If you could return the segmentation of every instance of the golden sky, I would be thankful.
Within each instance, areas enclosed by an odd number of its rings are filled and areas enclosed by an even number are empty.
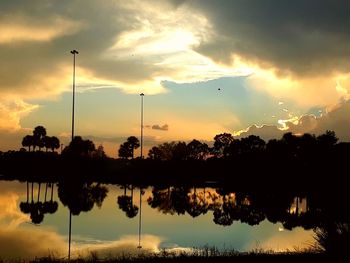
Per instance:
[[[78,49],[76,69],[76,133],[106,147],[108,155],[115,157],[119,144],[131,135],[140,136],[140,92],[145,93],[145,137],[149,146],[169,140],[189,140],[194,138],[209,141],[217,134],[224,132],[248,134],[253,132],[267,139],[281,136],[284,131],[321,133],[328,129],[335,130],[341,140],[349,140],[350,112],[348,100],[349,84],[348,19],[349,3],[325,0],[317,1],[271,1],[263,3],[257,0],[249,1],[170,0],[128,1],[115,0],[31,1],[0,1],[0,150],[20,149],[22,137],[32,131],[36,125],[46,126],[49,135],[59,136],[64,145],[69,142],[71,118],[72,66],[73,59],[70,50]]]

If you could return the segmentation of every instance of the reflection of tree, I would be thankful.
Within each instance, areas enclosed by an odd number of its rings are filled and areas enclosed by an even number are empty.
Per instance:
[[[20,205],[20,209],[23,213],[28,214],[30,214],[30,218],[32,223],[36,224],[40,224],[43,220],[46,213],[51,213],[51,214],[56,212],[58,208],[58,203],[55,201],[53,201],[53,193],[54,185],[50,183],[46,183],[45,195],[44,202],[40,201],[41,187],[41,183],[39,182],[38,184],[37,197],[35,201],[34,196],[34,184],[32,181],[31,186],[31,198],[29,198],[29,182],[27,182],[27,185],[26,202],[21,202]],[[51,189],[51,197],[50,201],[47,201],[47,189],[50,185]]]
[[[154,188],[152,191],[153,196],[148,199],[147,202],[152,208],[156,208],[160,211],[166,214],[185,214],[188,200],[187,196],[189,189],[185,187],[170,187],[166,189],[160,189]]]
[[[82,182],[76,182],[66,183],[60,182],[58,186],[58,195],[63,205],[68,207],[72,215],[78,215],[82,212],[88,212],[93,208],[95,204],[100,208],[103,202],[103,201],[107,195],[108,189],[104,186],[99,185],[101,184]]]
[[[45,192],[43,207],[43,209],[44,213],[48,213],[52,214],[56,212],[58,208],[58,203],[55,201],[53,201],[53,197],[54,185],[53,183],[46,183]],[[47,192],[49,186],[51,189],[51,196],[50,200],[47,200]]]
[[[200,191],[195,186],[191,192],[190,189],[185,187],[170,187],[166,188],[153,188],[152,195],[147,201],[150,206],[166,214],[183,214],[187,213],[193,217],[196,217],[209,211],[213,211],[213,219],[214,223],[225,226],[231,225],[235,221],[239,221],[251,225],[257,225],[266,219],[273,223],[281,222],[285,229],[292,229],[298,226],[308,229],[314,229],[322,225],[325,220],[349,222],[349,218],[341,207],[345,207],[345,204],[339,205],[341,199],[336,202],[331,202],[320,194],[311,193],[306,196],[299,193],[295,195],[287,191],[271,192],[249,192],[239,191],[233,192],[229,190],[222,188],[216,190],[210,189],[206,194],[206,190]],[[337,204],[338,209],[333,208]],[[307,201],[301,202],[302,199]],[[304,207],[300,207],[303,203]]]
[[[193,193],[191,193],[188,195],[186,207],[186,212],[193,217],[196,217],[202,214],[203,214],[207,213],[208,209],[208,206],[206,202],[205,190],[204,188],[203,195],[197,194],[197,190],[195,186],[193,189]]]
[[[34,184],[32,181],[31,186],[31,200],[29,203],[29,184],[27,181],[27,197],[26,202],[21,202],[20,205],[20,209],[23,213],[30,214],[30,218],[32,223],[36,224],[40,224],[43,220],[44,219],[44,215],[42,207],[42,202],[40,202],[40,187],[41,183],[39,183],[38,192],[36,202],[34,199]]]
[[[130,196],[127,195],[126,190],[128,188],[127,185],[124,185],[124,194],[120,196],[118,196],[117,201],[118,204],[120,209],[125,213],[127,217],[131,218],[135,217],[138,213],[139,208],[135,205],[133,203],[133,199],[134,187],[132,184],[130,187]]]

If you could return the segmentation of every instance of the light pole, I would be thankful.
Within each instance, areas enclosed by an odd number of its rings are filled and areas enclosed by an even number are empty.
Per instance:
[[[140,187],[139,208],[139,221],[138,238],[138,244],[137,248],[140,249],[142,248],[141,243],[141,222],[142,206],[142,197],[143,191],[141,187]]]
[[[143,158],[143,101],[144,93],[142,93],[140,94],[141,100],[141,138],[140,142],[141,140],[140,147],[140,156],[142,160]]]
[[[72,54],[73,54],[73,92],[72,109],[72,130],[71,139],[73,142],[74,134],[74,121],[75,103],[75,70],[76,58],[76,54],[80,54],[79,53],[77,50],[73,50],[69,52]]]
[[[71,142],[72,142],[74,138],[74,121],[75,103],[75,73],[76,55],[80,53],[75,49],[69,52],[72,54],[73,54],[73,89],[72,93],[73,97],[72,102],[72,125]],[[70,210],[69,211],[69,238],[68,257],[68,261],[70,261],[71,243],[71,232],[72,218],[72,214]]]

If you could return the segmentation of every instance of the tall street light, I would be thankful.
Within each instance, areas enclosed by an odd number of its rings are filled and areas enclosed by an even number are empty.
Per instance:
[[[140,142],[141,140],[140,147],[140,156],[142,160],[143,158],[143,101],[144,93],[142,93],[140,94],[141,100],[141,138]]]
[[[80,54],[79,53],[77,50],[73,50],[69,52],[72,54],[73,54],[73,92],[72,90],[73,94],[72,109],[72,130],[71,139],[73,142],[74,134],[74,121],[75,103],[75,70],[76,58],[76,54]]]
[[[73,141],[74,137],[74,121],[75,103],[75,73],[76,55],[80,53],[76,50],[73,50],[69,52],[72,54],[73,54],[73,89],[72,94],[73,92],[72,109],[72,128],[71,141]],[[71,232],[72,218],[72,214],[70,210],[69,212],[69,238],[68,257],[68,261],[70,261],[71,245]]]

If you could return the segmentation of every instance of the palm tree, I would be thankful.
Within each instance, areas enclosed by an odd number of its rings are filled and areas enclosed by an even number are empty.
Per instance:
[[[22,146],[24,147],[28,147],[28,151],[30,152],[31,146],[32,146],[34,141],[33,140],[33,136],[31,135],[26,135],[22,140]]]
[[[127,142],[129,145],[131,151],[131,155],[132,155],[131,157],[133,160],[134,156],[134,150],[140,147],[140,143],[136,136],[131,136],[127,138]]]
[[[128,145],[125,141],[125,143],[121,144],[119,149],[118,151],[118,155],[120,158],[127,159],[130,157],[131,157],[131,156]]]
[[[51,149],[52,139],[52,137],[48,136],[46,136],[43,138],[44,142],[44,147],[46,148],[46,152],[49,150],[47,149]]]
[[[33,146],[34,144],[34,150],[37,145],[39,148],[40,151],[43,146],[44,148],[44,139],[46,135],[46,129],[42,126],[37,126],[33,131],[33,137],[34,141]]]
[[[54,153],[55,149],[59,149],[60,145],[60,141],[56,136],[52,136],[51,139],[51,149]]]

